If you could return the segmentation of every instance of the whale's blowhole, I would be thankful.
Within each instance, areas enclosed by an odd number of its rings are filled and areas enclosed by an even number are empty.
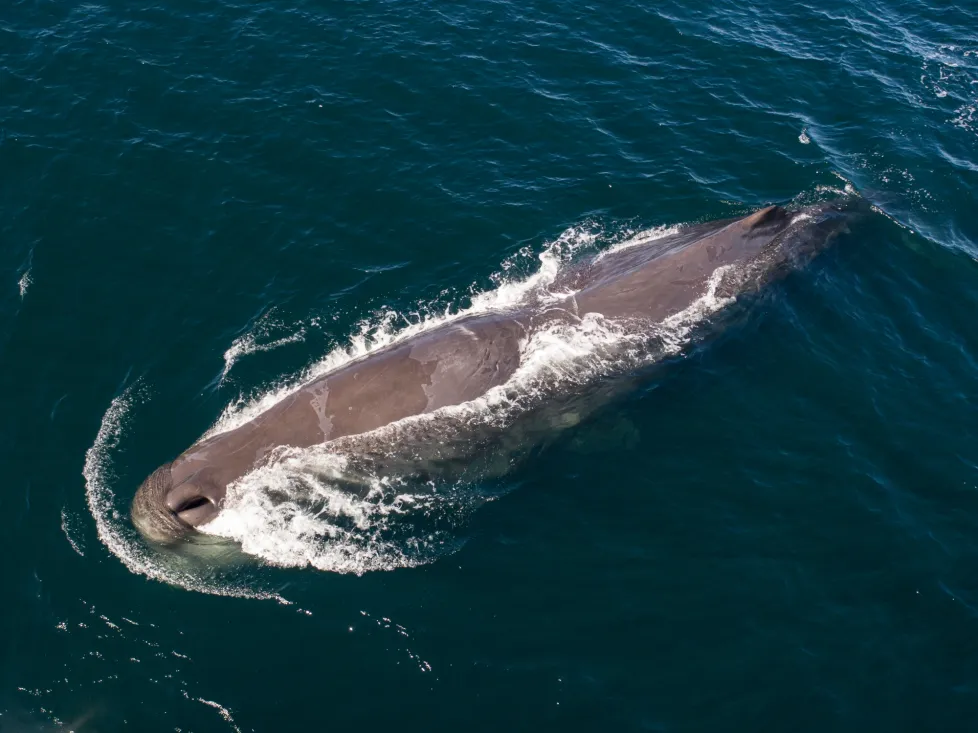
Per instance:
[[[213,502],[207,497],[200,495],[196,496],[190,497],[183,502],[175,509],[175,513],[179,515],[179,514],[213,504]]]

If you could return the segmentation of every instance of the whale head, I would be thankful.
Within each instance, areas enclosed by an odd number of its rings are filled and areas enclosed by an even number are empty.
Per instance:
[[[173,463],[167,463],[156,470],[144,481],[137,491],[132,503],[131,513],[134,524],[144,537],[154,542],[167,544],[189,537],[199,527],[214,519],[219,513],[225,490],[209,479],[206,469],[187,476],[174,476]]]

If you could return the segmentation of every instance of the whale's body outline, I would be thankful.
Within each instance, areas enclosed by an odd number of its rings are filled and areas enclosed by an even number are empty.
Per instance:
[[[716,298],[729,298],[759,291],[764,285],[805,264],[845,228],[849,215],[858,208],[850,199],[793,211],[772,205],[745,217],[692,225],[652,243],[600,254],[561,273],[549,288],[555,296],[546,303],[464,317],[368,354],[305,384],[251,420],[231,430],[204,438],[149,476],[137,492],[132,505],[133,522],[147,539],[166,542],[183,537],[217,517],[229,486],[265,462],[283,446],[300,449],[337,442],[412,418],[469,402],[506,383],[520,366],[521,346],[530,334],[561,323],[574,324],[594,315],[638,333],[677,315],[710,289]]]

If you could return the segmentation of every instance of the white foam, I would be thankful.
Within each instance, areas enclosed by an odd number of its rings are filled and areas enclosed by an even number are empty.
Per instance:
[[[629,232],[627,238],[603,251],[598,255],[597,259],[600,259],[610,254],[628,249],[637,246],[647,244],[659,239],[678,233],[682,227],[674,225],[672,226],[661,226],[643,230],[637,233]]]
[[[262,324],[254,330],[239,337],[233,341],[231,346],[226,350],[223,356],[225,364],[221,377],[221,383],[225,380],[232,368],[241,358],[254,353],[271,351],[282,346],[303,341],[306,335],[306,327],[300,327],[292,334],[262,343],[262,339],[267,337],[269,330],[276,324]]]
[[[72,536],[72,532],[69,526],[70,525],[66,508],[62,508],[61,515],[61,528],[69,543],[73,550],[79,555],[83,557],[85,553],[81,548],[80,543]]]
[[[28,268],[22,275],[18,283],[20,298],[23,300],[29,287],[32,283],[31,271]]]
[[[323,570],[361,574],[365,572],[418,565],[437,556],[447,540],[440,535],[398,537],[398,530],[411,532],[409,527],[399,527],[394,519],[399,515],[436,507],[446,499],[429,492],[425,495],[408,490],[393,477],[369,476],[364,479],[367,495],[360,497],[338,485],[344,479],[348,457],[323,446],[307,450],[289,448],[281,450],[274,460],[229,487],[223,510],[214,521],[202,528],[208,533],[240,542],[243,551],[279,566],[292,567],[310,566]]]
[[[954,126],[970,132],[978,131],[976,116],[978,112],[978,100],[975,89],[978,84],[978,68],[973,61],[978,55],[978,49],[965,49],[952,45],[942,45],[935,48],[921,42],[917,42],[910,49],[921,57],[921,69],[920,84],[928,88],[939,99],[952,99],[957,105],[949,122]]]
[[[241,733],[241,729],[237,725],[228,709],[216,702],[199,697],[193,699],[216,710],[218,713],[229,725],[237,733]],[[189,694],[185,692],[185,697],[190,698]]]
[[[957,110],[955,116],[951,121],[955,126],[968,131],[973,131],[978,130],[978,103],[972,104],[964,104]],[[974,83],[978,84],[978,79]]]
[[[841,189],[837,187],[820,184],[815,187],[815,193],[816,197],[828,196],[849,197],[854,197],[859,195],[853,183],[844,176],[839,171],[831,170],[832,175],[842,181],[844,185]]]

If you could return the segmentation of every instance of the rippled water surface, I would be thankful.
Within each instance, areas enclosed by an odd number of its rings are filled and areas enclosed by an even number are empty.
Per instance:
[[[5,479],[1,486],[0,731],[582,730],[755,731],[974,730],[978,693],[978,10],[973,2],[671,2],[260,2],[79,3],[9,0],[0,7],[0,432]],[[372,493],[360,500],[322,479],[296,510],[271,501],[312,465],[320,478],[345,468],[304,453],[258,477],[231,504],[212,536],[179,555],[151,550],[133,529],[127,508],[142,478],[200,438],[248,419],[304,379],[448,319],[517,302],[575,258],[654,239],[682,225],[744,214],[769,202],[805,204],[861,194],[874,211],[811,267],[778,284],[719,338],[692,349],[679,344],[638,387],[581,420],[560,418],[560,431],[504,474],[411,486],[375,473]],[[535,344],[536,385],[604,337],[585,330]]]

